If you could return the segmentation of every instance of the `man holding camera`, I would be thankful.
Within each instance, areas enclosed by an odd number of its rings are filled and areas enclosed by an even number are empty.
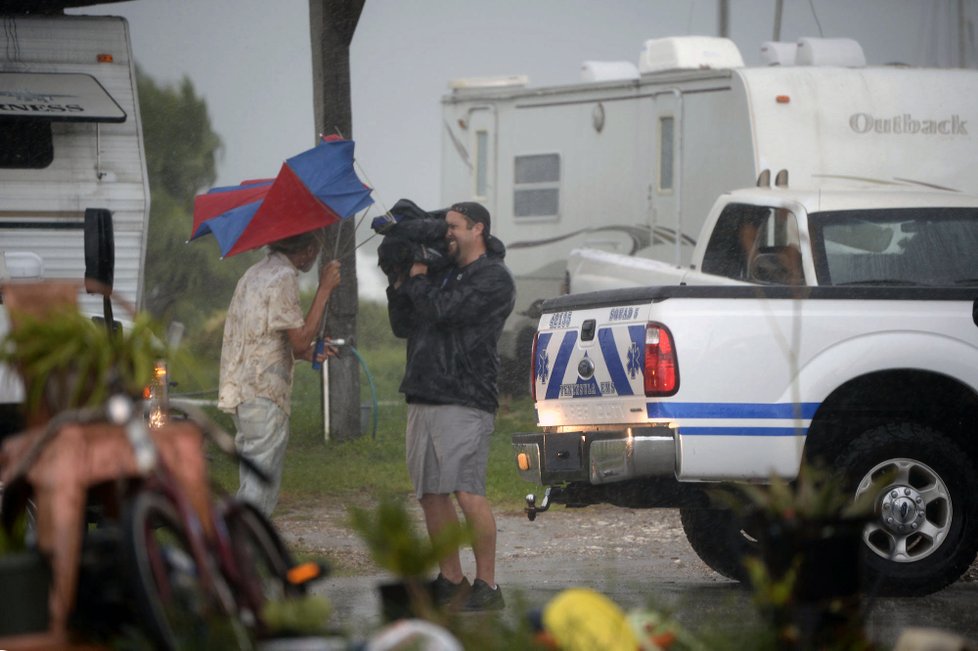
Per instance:
[[[503,325],[515,304],[515,282],[504,262],[505,246],[490,234],[490,216],[485,207],[472,201],[453,204],[445,214],[447,250],[454,263],[446,269],[428,274],[428,265],[424,260],[415,261],[408,272],[401,275],[387,291],[390,322],[395,335],[407,339],[407,364],[400,388],[408,403],[406,453],[408,469],[424,514],[428,535],[433,537],[446,526],[457,526],[459,521],[452,498],[453,493],[472,531],[476,573],[471,587],[463,573],[458,552],[440,561],[440,573],[435,582],[435,597],[439,605],[460,605],[464,611],[495,610],[504,608],[502,592],[495,582],[496,523],[485,490],[490,437],[498,404],[497,378],[500,364],[497,348]]]

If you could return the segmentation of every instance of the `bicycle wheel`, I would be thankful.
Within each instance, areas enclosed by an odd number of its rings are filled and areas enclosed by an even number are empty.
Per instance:
[[[232,502],[225,516],[235,561],[240,576],[239,597],[246,596],[249,608],[259,620],[262,606],[269,601],[279,601],[304,594],[303,588],[288,582],[287,574],[294,561],[283,541],[269,520],[251,504],[243,502]]]
[[[130,570],[128,575],[136,606],[147,633],[156,646],[163,649],[221,648],[221,643],[231,643],[230,648],[238,648],[241,636],[240,624],[221,607],[218,593],[222,588],[230,593],[218,572],[210,572],[214,588],[208,589],[191,548],[186,530],[173,504],[162,495],[140,491],[131,501],[125,511],[123,523],[123,544]]]

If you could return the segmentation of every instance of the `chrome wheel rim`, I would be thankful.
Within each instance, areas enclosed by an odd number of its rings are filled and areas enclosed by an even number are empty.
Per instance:
[[[936,551],[947,537],[953,518],[953,507],[949,489],[938,473],[924,463],[908,458],[894,458],[878,464],[863,477],[856,490],[857,497],[869,490],[874,480],[885,474],[892,474],[890,481],[876,498],[876,517],[865,529],[863,539],[867,546],[880,557],[900,563],[918,562]]]

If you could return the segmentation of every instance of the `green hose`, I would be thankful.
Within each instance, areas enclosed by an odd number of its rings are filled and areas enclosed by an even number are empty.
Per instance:
[[[351,350],[358,360],[366,375],[371,392],[372,410],[372,438],[376,439],[378,423],[378,416],[379,410],[376,387],[373,378],[365,361],[356,348],[351,345],[347,346]]]

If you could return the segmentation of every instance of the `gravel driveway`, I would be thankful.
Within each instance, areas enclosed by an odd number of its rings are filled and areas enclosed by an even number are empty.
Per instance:
[[[587,586],[605,593],[624,608],[649,607],[672,611],[680,621],[695,629],[707,620],[724,629],[742,630],[758,624],[748,590],[712,571],[697,557],[683,535],[678,509],[628,509],[602,505],[573,509],[557,505],[531,523],[522,512],[496,513],[498,534],[497,577],[511,604],[518,598],[529,607],[540,607],[565,587]],[[373,563],[360,539],[346,527],[346,506],[338,504],[305,505],[279,510],[274,521],[293,549],[328,559],[334,567],[334,574],[315,588],[334,603],[334,621],[343,622],[354,634],[365,635],[379,624],[376,585],[388,579]],[[872,638],[885,647],[891,645],[904,627],[932,625],[978,640],[978,626],[973,617],[973,605],[978,602],[978,562],[961,581],[936,595],[915,599],[883,599],[873,602],[868,625]],[[473,566],[471,552],[463,549],[462,562],[471,577]],[[415,511],[420,532],[423,526],[419,509]]]

